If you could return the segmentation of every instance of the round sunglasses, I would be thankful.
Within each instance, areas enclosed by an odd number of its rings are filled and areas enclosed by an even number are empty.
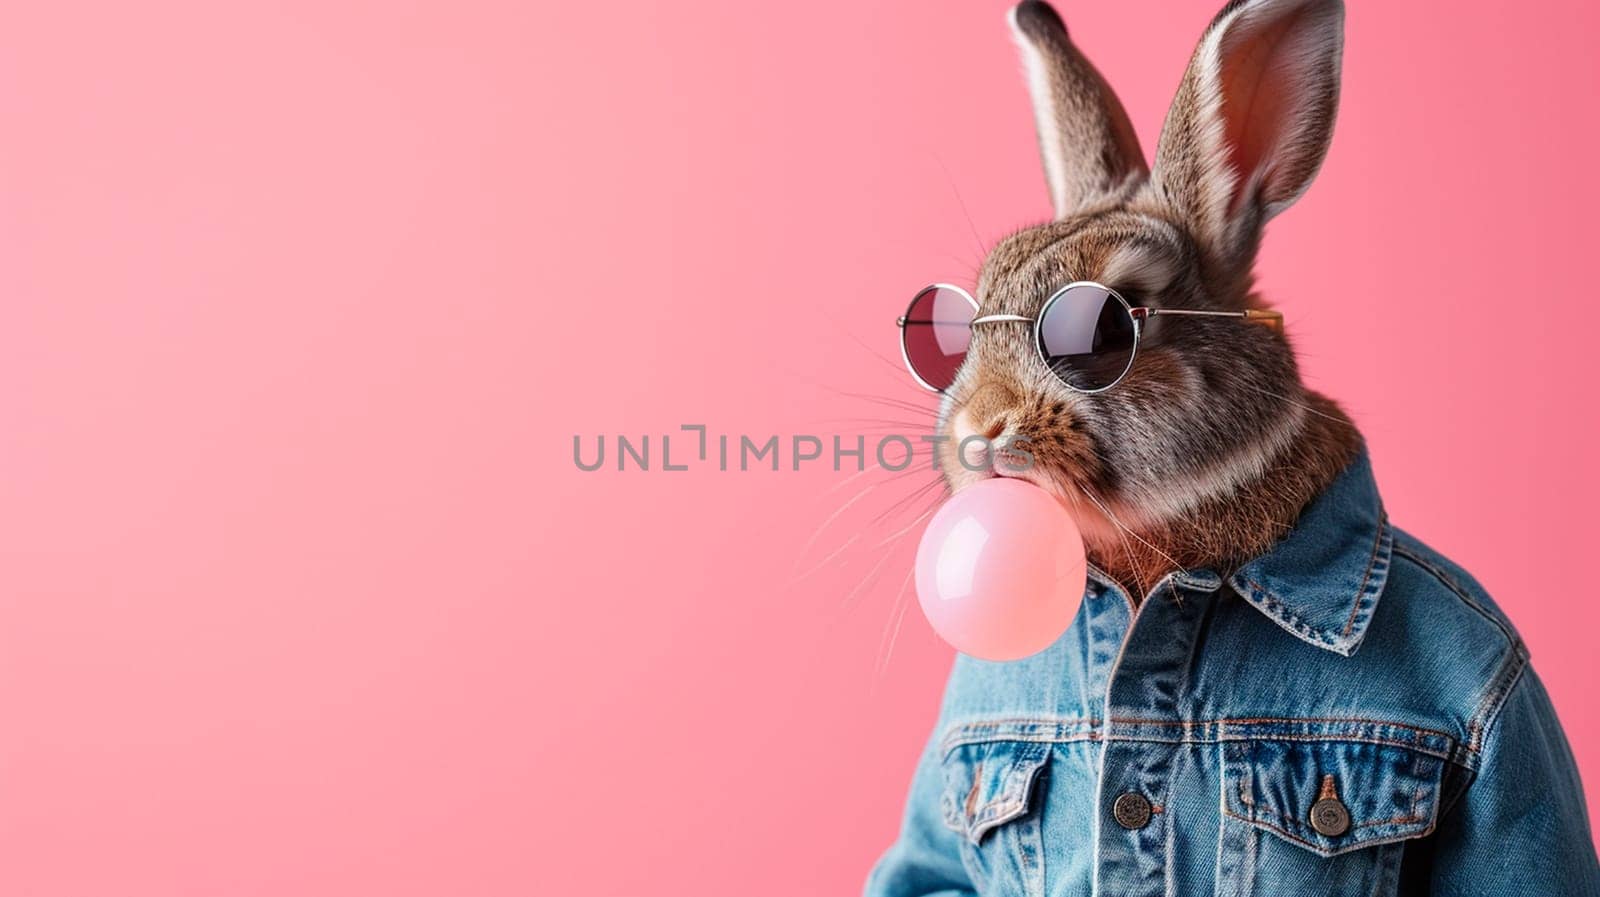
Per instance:
[[[1011,314],[978,315],[978,302],[965,289],[949,284],[932,284],[918,293],[898,321],[903,357],[913,377],[923,386],[941,394],[952,385],[969,348],[972,328],[980,324],[1015,322],[1032,324],[1033,342],[1041,360],[1068,388],[1085,393],[1104,392],[1123,380],[1132,367],[1146,320],[1158,316],[1236,317],[1282,330],[1282,313],[1270,310],[1218,311],[1157,308],[1131,305],[1114,289],[1092,281],[1076,281],[1061,288],[1047,300],[1036,318]]]

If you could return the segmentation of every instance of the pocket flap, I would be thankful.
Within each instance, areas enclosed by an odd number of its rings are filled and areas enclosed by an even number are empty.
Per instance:
[[[945,823],[976,846],[991,829],[1024,815],[1029,811],[1037,775],[1048,759],[1050,747],[1048,743],[995,741],[963,744],[951,749],[943,761],[944,786],[942,806]]]
[[[1393,745],[1347,741],[1241,741],[1225,745],[1227,776],[1224,791],[1224,812],[1322,856],[1332,856],[1369,846],[1423,836],[1433,831],[1437,819],[1444,760],[1431,754]]]

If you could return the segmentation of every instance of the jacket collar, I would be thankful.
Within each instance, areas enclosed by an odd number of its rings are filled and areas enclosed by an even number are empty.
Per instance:
[[[1291,532],[1266,553],[1242,565],[1228,580],[1233,589],[1279,626],[1305,642],[1349,657],[1360,645],[1383,590],[1390,564],[1392,533],[1380,499],[1366,449],[1303,512]]]
[[[1360,646],[1383,590],[1390,565],[1392,534],[1377,488],[1365,448],[1323,493],[1304,509],[1292,531],[1267,552],[1241,565],[1228,580],[1234,591],[1283,629],[1309,644],[1349,657]],[[1221,588],[1222,579],[1211,570],[1190,570],[1169,575],[1176,584],[1201,592],[1213,592]],[[1123,590],[1111,578],[1090,565],[1091,594]]]

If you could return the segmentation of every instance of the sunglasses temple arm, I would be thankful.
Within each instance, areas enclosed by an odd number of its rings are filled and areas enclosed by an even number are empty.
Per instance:
[[[1259,309],[1248,309],[1244,316],[1246,320],[1262,324],[1277,333],[1282,334],[1284,330],[1284,318],[1283,313],[1275,310]]]
[[[1135,309],[1135,318],[1146,318],[1164,315],[1225,317],[1240,318],[1262,324],[1277,332],[1282,332],[1284,318],[1282,312],[1266,309],[1249,309],[1242,311],[1223,311],[1146,308]]]

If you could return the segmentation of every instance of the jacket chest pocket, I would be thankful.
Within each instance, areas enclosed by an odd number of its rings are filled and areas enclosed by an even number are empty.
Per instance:
[[[1051,745],[1044,742],[985,741],[958,745],[945,754],[942,770],[944,778],[941,807],[945,825],[961,837],[963,863],[978,892],[987,895],[1043,895],[1043,865],[1040,812]]]
[[[1431,834],[1437,821],[1444,760],[1406,747],[1358,741],[1289,741],[1251,740],[1223,744],[1223,820],[1216,892],[1221,897],[1280,897],[1285,894],[1345,897],[1394,895],[1405,842]]]

